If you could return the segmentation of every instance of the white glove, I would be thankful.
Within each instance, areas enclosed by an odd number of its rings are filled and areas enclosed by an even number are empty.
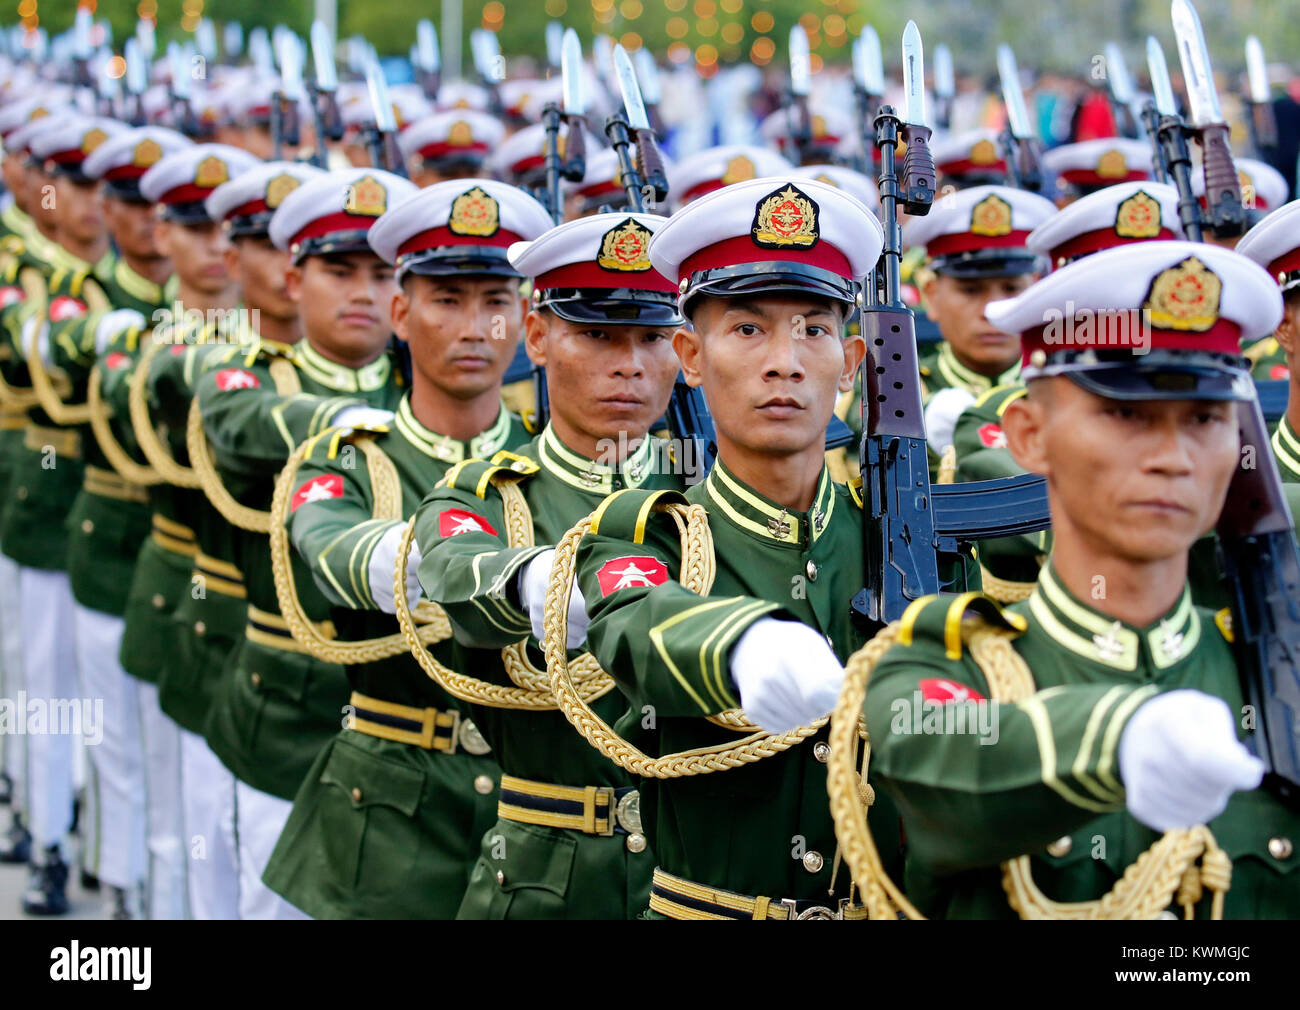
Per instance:
[[[555,549],[547,549],[529,561],[520,573],[518,579],[518,588],[521,604],[529,613],[534,636],[541,642],[544,637],[544,615],[545,599],[555,555]],[[566,649],[576,649],[584,642],[590,621],[582,591],[574,581],[567,613]]]
[[[401,524],[387,531],[376,545],[371,555],[368,570],[371,594],[379,609],[386,613],[395,614],[394,588],[397,553],[398,546],[405,529]],[[421,587],[418,579],[417,570],[422,557],[418,544],[413,540],[408,554],[405,578],[408,606],[413,609],[421,595]]]
[[[1127,809],[1136,819],[1159,831],[1205,824],[1221,813],[1233,791],[1255,789],[1260,783],[1265,767],[1238,742],[1232,712],[1223,700],[1195,690],[1177,690],[1159,695],[1141,705],[1129,720],[1122,733],[1118,750],[1119,768],[1127,796]]]
[[[31,316],[23,324],[21,331],[21,344],[24,349],[31,348],[33,333],[37,333],[36,339],[36,348],[38,356],[47,369],[53,367],[49,338],[49,323],[38,316]],[[38,323],[40,328],[37,332]]]
[[[94,330],[94,343],[97,356],[102,355],[114,336],[133,327],[137,327],[142,330],[146,328],[148,324],[146,317],[138,311],[126,307],[109,312],[101,319]]]
[[[846,672],[826,640],[817,630],[798,622],[764,617],[752,624],[737,641],[731,652],[730,671],[740,695],[741,706],[750,720],[770,733],[783,733],[805,725],[831,712],[837,700]]]
[[[338,427],[351,429],[360,428],[369,428],[389,425],[395,416],[393,411],[362,405],[350,405],[342,408],[331,417],[329,427]]]
[[[953,387],[937,391],[931,398],[925,408],[924,419],[927,443],[940,452],[953,443],[955,426],[962,413],[975,402],[976,397],[966,390]]]

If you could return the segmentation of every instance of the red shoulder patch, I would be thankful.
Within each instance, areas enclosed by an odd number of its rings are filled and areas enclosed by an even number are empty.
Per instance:
[[[982,444],[990,448],[1007,448],[1007,442],[1005,434],[1000,426],[992,422],[982,425],[978,430],[978,435]]]
[[[308,503],[341,498],[344,493],[343,479],[340,475],[330,474],[316,477],[306,482],[298,488],[293,497],[291,503],[290,511],[294,512],[301,506]]]
[[[50,322],[58,322],[86,315],[87,305],[79,299],[69,296],[58,296],[49,303],[48,314]]]
[[[130,358],[127,354],[120,352],[112,352],[105,357],[104,362],[106,367],[111,370],[116,370],[125,366],[130,363]]]
[[[1269,374],[1270,378],[1276,380],[1289,378],[1290,374],[1290,369],[1285,363],[1280,363],[1272,366]]]
[[[951,702],[980,701],[986,700],[982,694],[970,687],[951,680],[940,678],[928,678],[919,681],[919,688],[924,700],[944,703]]]
[[[0,288],[0,308],[6,307],[24,301],[25,295],[21,288],[14,286],[5,286]]]
[[[607,596],[618,590],[626,588],[651,587],[663,584],[669,580],[669,573],[665,564],[657,558],[650,556],[624,556],[607,561],[598,571],[597,575],[603,596]]]
[[[497,530],[481,515],[459,508],[444,509],[439,515],[439,534],[443,537],[450,537],[467,533],[485,532],[495,536],[499,535]]]
[[[220,391],[227,391],[256,388],[260,386],[260,381],[254,373],[240,368],[228,368],[217,372],[215,380]]]
[[[169,353],[173,356],[180,356],[186,351],[186,344],[172,344],[169,349]]]

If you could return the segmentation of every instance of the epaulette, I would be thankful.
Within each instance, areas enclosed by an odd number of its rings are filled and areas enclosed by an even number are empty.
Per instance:
[[[988,404],[1000,417],[1008,404],[1027,394],[1027,389],[1023,384],[1017,383],[997,386],[991,388],[980,395],[972,405],[972,409],[982,409]]]
[[[856,506],[860,509],[864,508],[863,483],[863,478],[860,476],[849,481],[846,486],[852,499]]]
[[[20,236],[11,233],[0,240],[0,247],[6,252],[16,257],[24,254],[26,250],[26,245]]]
[[[1233,644],[1235,640],[1233,628],[1232,615],[1230,608],[1225,607],[1215,613],[1214,618],[1215,625],[1226,642]]]
[[[527,410],[522,410],[519,415],[521,423],[528,434],[534,436],[539,433],[538,418],[535,411]]]
[[[654,490],[638,489],[624,489],[608,496],[593,513],[590,533],[638,543],[644,542],[646,527],[654,507],[659,504],[689,504],[682,492],[669,489]]]
[[[485,499],[494,479],[503,480],[522,481],[539,472],[539,465],[529,458],[502,449],[489,460],[477,459],[464,460],[449,469],[440,482],[441,485],[474,494],[481,499]]]
[[[390,431],[387,425],[366,425],[362,424],[345,427],[335,427],[327,428],[305,440],[307,458],[311,458],[316,453],[319,446],[324,443],[326,458],[330,460],[337,458],[343,444],[355,444],[366,439],[373,439]]]
[[[962,656],[963,622],[972,617],[986,624],[1005,630],[1023,633],[1027,628],[1027,622],[1021,615],[1004,610],[995,600],[976,592],[958,594],[928,595],[915,600],[908,606],[899,622],[897,643],[906,647],[922,642],[943,644],[947,658],[958,661]]]

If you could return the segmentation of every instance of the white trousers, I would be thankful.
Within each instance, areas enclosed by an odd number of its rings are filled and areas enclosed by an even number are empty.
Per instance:
[[[188,918],[188,895],[186,889],[186,849],[183,838],[180,728],[160,709],[158,687],[153,684],[130,677],[137,693],[141,731],[147,829],[146,914],[150,919],[173,920]]]
[[[0,697],[15,704],[24,685],[19,582],[19,566],[7,556],[0,554]],[[26,735],[15,732],[0,734],[0,767],[9,777],[13,784],[12,809],[17,812],[25,811],[27,790],[26,769]]]
[[[301,920],[310,918],[262,883],[262,876],[292,810],[293,803],[255,789],[240,781],[236,781],[236,830],[239,860],[239,913],[241,919]]]
[[[19,567],[19,603],[24,651],[23,674],[29,715],[27,744],[28,818],[35,849],[63,844],[72,822],[74,745],[76,740],[66,720],[60,717],[70,706],[79,704],[73,626],[74,602],[67,573]],[[44,729],[36,732],[35,714],[44,711]]]
[[[75,613],[77,662],[84,694],[96,704],[102,699],[102,724],[94,727],[83,725],[88,757],[98,784],[100,852],[98,875],[105,884],[121,888],[134,888],[144,880],[146,868],[144,764],[136,681],[122,669],[118,659],[125,619],[77,605]]]
[[[204,738],[181,728],[181,751],[182,803],[184,828],[183,841],[187,851],[187,876],[191,915],[196,919],[237,919],[239,915],[239,879],[234,817],[235,777],[211,750]]]

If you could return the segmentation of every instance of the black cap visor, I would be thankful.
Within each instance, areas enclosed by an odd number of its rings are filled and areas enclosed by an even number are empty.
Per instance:
[[[696,297],[703,295],[722,298],[738,298],[753,295],[780,293],[827,299],[845,305],[847,315],[855,305],[859,287],[857,283],[838,274],[820,267],[786,261],[773,261],[738,264],[734,266],[699,271],[691,275],[688,288],[682,295],[680,303],[682,313],[689,317]]]
[[[1257,396],[1246,358],[1212,354],[1192,354],[1176,351],[1153,351],[1140,357],[1129,354],[1120,359],[1089,354],[1064,362],[1050,363],[1040,368],[1027,369],[1024,376],[1027,381],[1037,376],[1064,375],[1083,389],[1105,398],[1127,401],[1160,400],[1249,401]]]
[[[291,250],[293,264],[297,264],[307,257],[360,252],[375,255],[367,240],[368,229],[354,229],[344,231],[334,232],[321,236],[305,239]]]
[[[208,214],[204,202],[200,201],[161,204],[163,219],[189,226],[213,223]]]
[[[522,274],[510,264],[505,248],[486,246],[469,246],[455,245],[418,251],[397,257],[396,266],[399,279],[410,273],[426,276],[474,275],[507,277],[522,279]]]
[[[931,258],[928,267],[935,272],[957,278],[974,279],[988,277],[1019,276],[1028,273],[1045,271],[1047,264],[1046,259],[1026,248],[990,248]]]
[[[675,327],[683,323],[674,293],[640,289],[595,289],[567,288],[545,290],[534,302],[535,308],[547,308],[566,321],[578,323],[600,323],[616,325]]]

